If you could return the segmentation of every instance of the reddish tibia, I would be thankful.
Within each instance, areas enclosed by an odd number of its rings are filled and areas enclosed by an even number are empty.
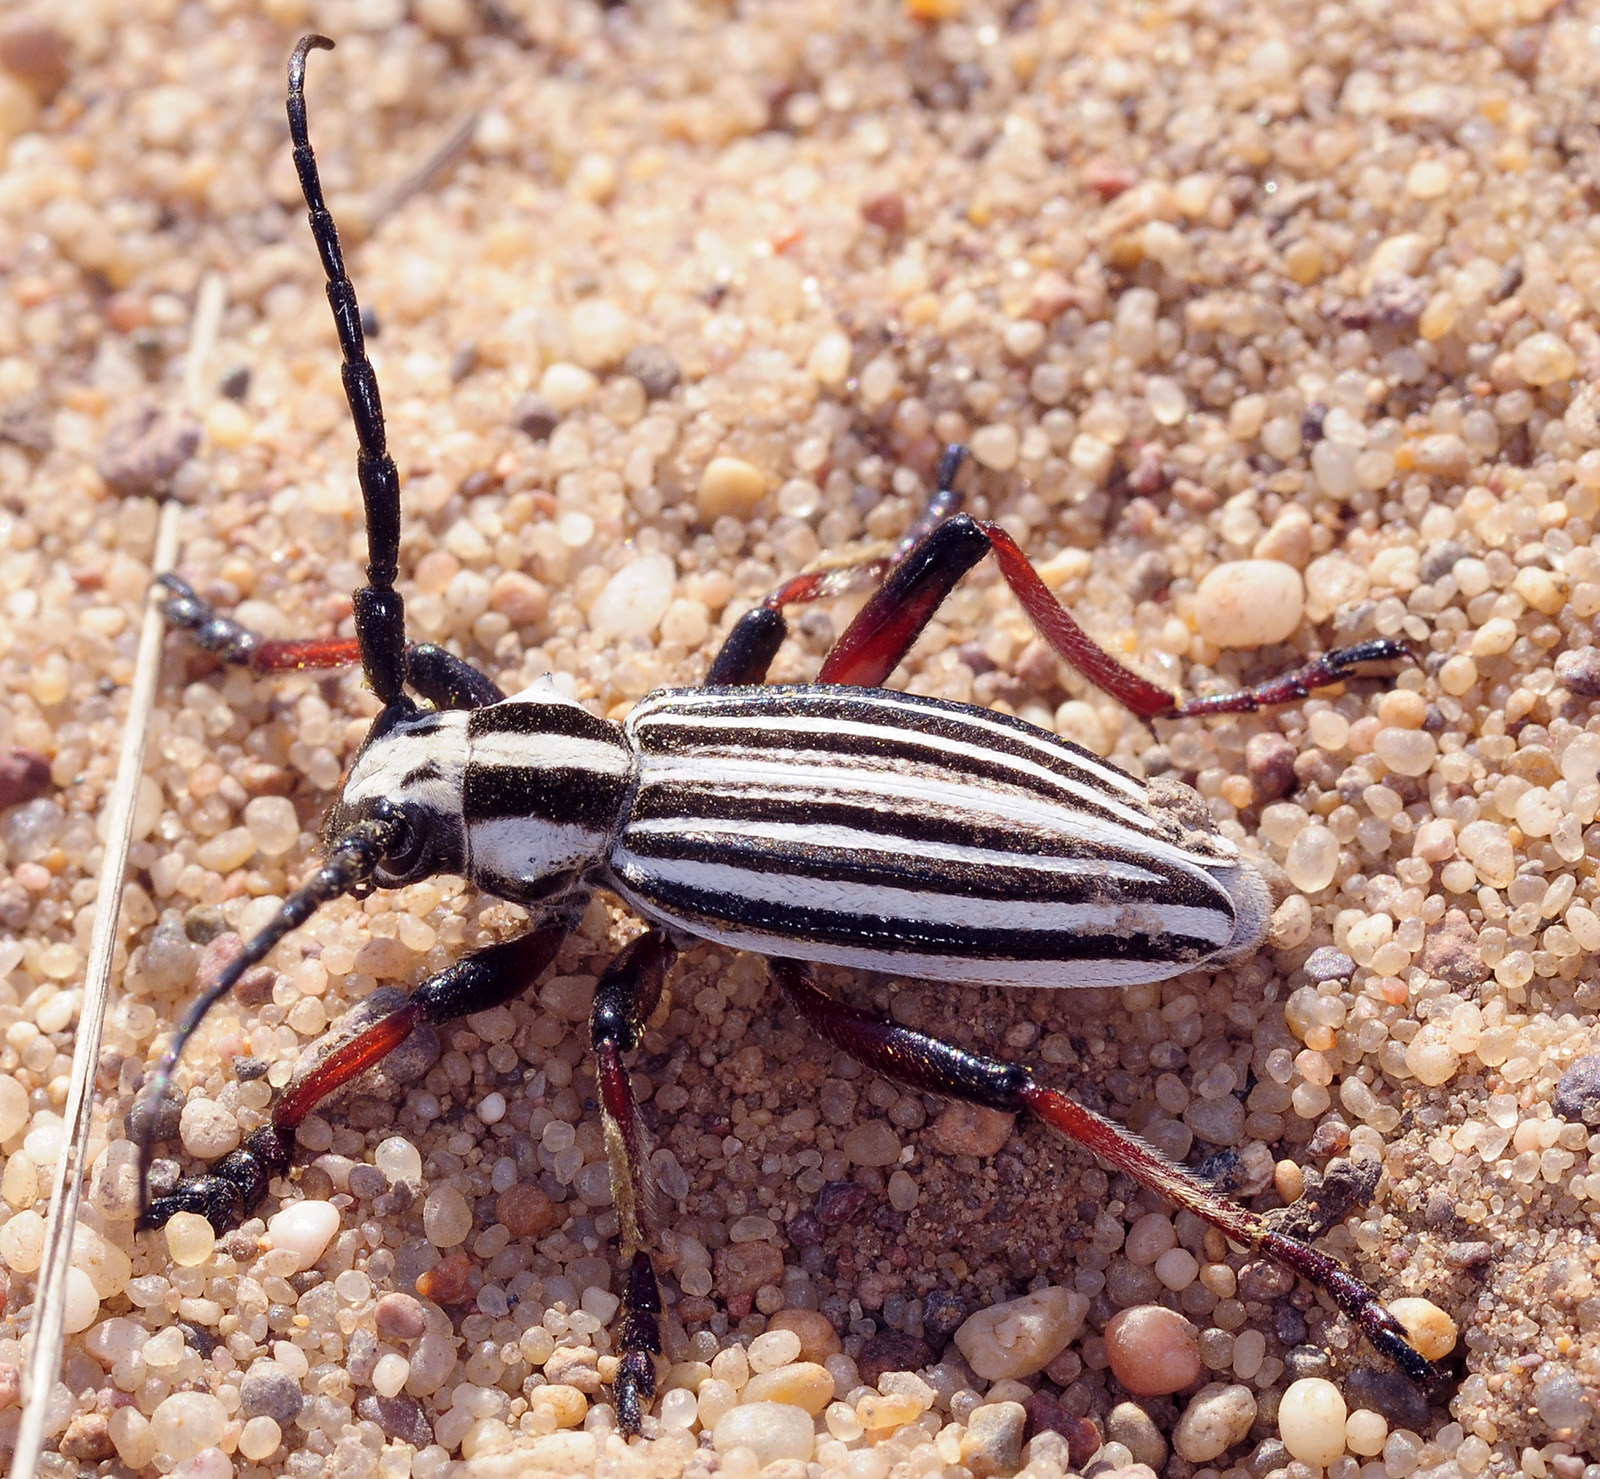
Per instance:
[[[414,1029],[427,1018],[425,1008],[413,999],[394,1012],[380,1019],[332,1052],[306,1076],[283,1091],[275,1103],[272,1117],[275,1128],[290,1136],[323,1099],[379,1062],[408,1038]]]
[[[355,638],[331,638],[290,641],[278,640],[261,641],[251,656],[251,666],[258,671],[329,670],[351,666],[360,662],[360,649]]]

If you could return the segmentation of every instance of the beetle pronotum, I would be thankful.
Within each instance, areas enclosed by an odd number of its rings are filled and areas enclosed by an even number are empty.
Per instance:
[[[649,1251],[653,1211],[644,1133],[624,1064],[658,1002],[679,941],[695,937],[771,956],[785,998],[816,1029],[871,1070],[913,1089],[1038,1117],[1227,1235],[1314,1282],[1418,1383],[1435,1374],[1376,1295],[1335,1261],[1219,1195],[1128,1133],[1039,1082],[1027,1067],[982,1057],[849,1008],[814,986],[803,961],[1005,987],[1148,984],[1239,957],[1261,944],[1271,910],[1264,878],[1216,829],[1201,799],[1175,781],[1142,782],[1057,737],[1006,715],[880,688],[961,575],[990,551],[1042,636],[1085,676],[1147,719],[1243,711],[1300,697],[1366,661],[1403,655],[1385,640],[1334,652],[1254,689],[1181,703],[1120,665],[1080,631],[1003,529],[956,512],[957,449],[946,456],[930,508],[890,560],[792,579],[734,625],[702,688],[662,690],[642,701],[621,726],[595,717],[544,680],[510,697],[457,656],[406,640],[398,578],[399,486],[357,303],[308,140],[303,85],[307,52],[333,43],[313,34],[297,44],[289,65],[288,110],[295,158],[344,359],[369,539],[368,584],[354,595],[355,639],[269,643],[215,613],[180,580],[168,579],[167,616],[209,651],[262,671],[360,665],[382,706],[326,823],[326,861],[190,1007],[148,1086],[151,1104],[166,1092],[179,1054],[207,1011],[325,901],[450,871],[534,913],[525,935],[475,952],[427,981],[278,1096],[270,1123],[229,1156],[144,1209],[147,1226],[182,1210],[203,1213],[218,1229],[252,1209],[290,1163],[295,1131],[319,1101],[387,1054],[421,1024],[447,1022],[509,1001],[540,978],[594,888],[608,888],[651,925],[608,968],[596,992],[590,1032],[627,1276],[615,1391],[620,1427],[634,1433],[654,1388],[660,1298]],[[761,686],[787,627],[782,610],[864,581],[879,583],[809,686]],[[139,1129],[142,1196],[154,1115]]]

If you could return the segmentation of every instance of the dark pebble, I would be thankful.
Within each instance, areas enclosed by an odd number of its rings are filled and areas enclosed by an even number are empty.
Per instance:
[[[175,413],[147,403],[135,408],[111,428],[97,458],[97,470],[112,492],[122,496],[150,496],[171,490],[175,473],[199,450],[202,428],[191,415]]]
[[[154,1128],[150,1138],[157,1141],[172,1139],[178,1134],[182,1107],[181,1103],[169,1095],[163,1098],[154,1110]],[[152,1112],[148,1099],[141,1095],[125,1116],[125,1133],[128,1139],[135,1140],[140,1138]]]
[[[1600,649],[1592,645],[1559,654],[1555,661],[1554,668],[1557,680],[1575,696],[1587,700],[1600,698]]]
[[[248,394],[253,373],[248,365],[236,365],[227,370],[220,379],[218,385],[219,393],[228,399],[241,403]]]
[[[1239,1271],[1238,1288],[1240,1297],[1246,1300],[1269,1303],[1290,1293],[1295,1286],[1295,1275],[1272,1262],[1257,1259],[1245,1263]]]
[[[1296,747],[1283,735],[1273,732],[1264,732],[1252,736],[1246,746],[1246,768],[1253,790],[1254,805],[1260,806],[1280,799],[1289,793],[1296,781],[1295,764],[1298,754]]]
[[[1305,1341],[1308,1331],[1306,1322],[1302,1313],[1289,1304],[1281,1303],[1273,1309],[1273,1327],[1275,1336],[1280,1344],[1287,1347],[1296,1345]]]
[[[1285,1469],[1292,1460],[1287,1448],[1280,1438],[1268,1438],[1259,1443],[1242,1465],[1254,1479],[1262,1479],[1274,1470]]]
[[[874,1200],[873,1194],[865,1187],[853,1182],[836,1182],[825,1185],[817,1195],[815,1207],[817,1219],[825,1227],[836,1227],[848,1224],[861,1215]]]
[[[968,1309],[964,1301],[954,1295],[942,1290],[934,1290],[925,1297],[923,1303],[923,1325],[927,1338],[936,1345],[942,1345],[950,1339],[967,1317]]]
[[[1332,980],[1347,979],[1352,976],[1356,967],[1353,959],[1333,946],[1323,946],[1313,951],[1304,964],[1303,969],[1310,980],[1319,983]]]
[[[1025,1436],[1030,1439],[1043,1431],[1052,1431],[1061,1435],[1067,1442],[1071,1464],[1076,1470],[1086,1464],[1102,1446],[1103,1440],[1099,1425],[1091,1418],[1068,1411],[1056,1398],[1047,1393],[1037,1391],[1024,1404],[1028,1420]]]
[[[235,1078],[243,1082],[253,1081],[265,1076],[268,1071],[269,1066],[264,1059],[243,1055],[237,1055],[231,1060]]]
[[[367,1392],[359,1398],[356,1405],[357,1416],[377,1424],[388,1439],[409,1444],[414,1448],[424,1448],[433,1443],[433,1431],[416,1399],[403,1393],[387,1398]]]
[[[820,1246],[824,1240],[824,1229],[813,1211],[807,1210],[801,1212],[787,1224],[785,1231],[789,1244],[797,1250]]]
[[[1301,1344],[1287,1350],[1284,1355],[1285,1373],[1294,1380],[1316,1377],[1324,1377],[1333,1369],[1330,1353],[1317,1345]]]
[[[640,382],[650,399],[660,399],[669,395],[679,382],[681,373],[678,363],[668,350],[658,344],[637,345],[624,356],[621,369]]]
[[[891,235],[899,235],[905,231],[907,223],[907,208],[904,195],[897,191],[888,191],[870,197],[861,203],[860,212],[864,220]]]
[[[1150,550],[1142,553],[1135,559],[1127,575],[1126,584],[1130,598],[1135,601],[1151,600],[1170,585],[1172,574],[1170,563],[1165,555],[1158,551]]]
[[[1425,1396],[1398,1370],[1380,1370],[1370,1367],[1357,1367],[1346,1374],[1344,1386],[1347,1399],[1351,1408],[1366,1408],[1378,1412],[1388,1420],[1391,1429],[1404,1428],[1419,1432],[1426,1431],[1430,1421],[1429,1405]]]
[[[1454,986],[1475,986],[1482,981],[1484,972],[1478,938],[1467,915],[1462,910],[1450,910],[1425,936],[1421,962],[1423,968],[1429,975]]]
[[[924,1339],[891,1330],[874,1335],[866,1340],[856,1362],[863,1384],[874,1386],[886,1371],[916,1371],[932,1363],[933,1353]]]
[[[1431,584],[1451,572],[1455,564],[1469,553],[1465,546],[1455,541],[1439,541],[1430,545],[1422,554],[1419,567],[1420,579]]]
[[[44,755],[22,747],[9,745],[0,747],[0,809],[22,804],[39,798],[51,789],[50,763]]]
[[[1555,1113],[1564,1119],[1593,1127],[1600,1127],[1600,1054],[1591,1054],[1577,1060],[1563,1073],[1557,1085],[1552,1104]]]
[[[71,74],[71,47],[66,35],[50,23],[41,19],[16,21],[0,32],[0,65],[22,82],[42,100],[49,100],[67,83]]]
[[[252,1364],[245,1374],[240,1387],[241,1408],[246,1417],[265,1416],[272,1418],[282,1428],[287,1428],[301,1412],[304,1400],[299,1382],[283,1367],[272,1361],[261,1360]]]
[[[186,935],[192,943],[206,947],[227,931],[227,925],[219,907],[209,904],[196,904],[183,915],[183,924]]]
[[[521,397],[512,408],[511,421],[514,426],[536,441],[546,440],[562,420],[561,413],[547,400],[535,394],[528,394]]]
[[[348,1180],[349,1193],[360,1201],[370,1202],[387,1190],[389,1184],[386,1175],[376,1167],[364,1164],[359,1164],[351,1168]]]

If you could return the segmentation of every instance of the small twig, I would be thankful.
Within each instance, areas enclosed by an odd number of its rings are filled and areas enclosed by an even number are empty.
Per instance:
[[[55,1170],[33,1312],[32,1338],[22,1385],[23,1400],[10,1479],[33,1479],[43,1450],[48,1402],[60,1376],[64,1340],[67,1286],[92,1120],[94,1083],[99,1061],[126,867],[158,674],[165,625],[154,590],[146,606],[132,681],[116,779],[108,800],[106,836],[64,1120],[68,1136]],[[184,371],[184,395],[191,409],[202,415],[208,398],[206,367],[214,351],[227,298],[226,279],[214,271],[202,280],[196,299]],[[181,505],[169,499],[161,506],[152,561],[152,577],[169,572],[176,563]]]
[[[387,217],[413,196],[429,189],[467,152],[482,115],[480,107],[469,107],[451,122],[432,151],[415,168],[388,187],[375,191],[368,201],[364,223],[368,235]]]

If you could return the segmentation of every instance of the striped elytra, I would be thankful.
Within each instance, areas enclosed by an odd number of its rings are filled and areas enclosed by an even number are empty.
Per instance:
[[[352,769],[336,826],[379,797],[404,806],[418,836],[417,867],[379,877],[386,885],[439,870],[460,871],[491,894],[534,906],[576,902],[597,886],[611,888],[642,916],[681,934],[776,956],[955,981],[1000,985],[1093,986],[1158,980],[1246,953],[1260,942],[1271,907],[1261,875],[1213,828],[1197,795],[1172,781],[1140,782],[1092,754],[1018,719],[971,707],[882,689],[814,686],[664,690],[646,698],[621,726],[594,717],[545,679],[510,699],[469,712],[424,713],[375,735]]]

